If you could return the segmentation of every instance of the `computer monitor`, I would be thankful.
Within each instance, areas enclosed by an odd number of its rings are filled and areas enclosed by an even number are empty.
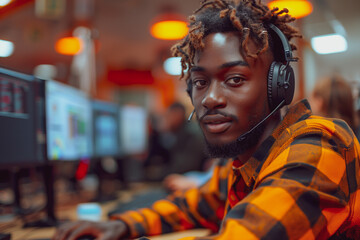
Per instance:
[[[57,81],[47,80],[45,89],[46,103],[46,120],[47,156],[49,160],[78,160],[92,157],[92,119],[91,102],[85,93],[75,88]]]
[[[35,166],[44,163],[45,159],[44,149],[45,145],[44,136],[44,128],[42,118],[44,111],[42,106],[43,100],[42,86],[40,82],[32,76],[21,73],[0,67],[0,168],[8,168],[12,166],[20,167]]]
[[[93,127],[93,142],[94,150],[93,154],[95,158],[108,157],[115,157],[120,155],[121,151],[120,145],[119,128],[119,107],[117,104],[98,100],[93,100],[92,103]]]
[[[127,155],[144,153],[147,149],[148,143],[148,117],[147,112],[144,108],[137,106],[129,105],[125,105],[120,108],[119,117],[120,127],[119,131],[120,139],[122,147],[123,154]]]
[[[48,225],[53,225],[56,221],[54,210],[54,200],[53,183],[51,167],[46,157],[45,124],[45,109],[44,102],[45,88],[44,81],[35,77],[0,67],[0,169],[5,169],[11,172],[12,184],[14,195],[14,203],[15,209],[21,210],[21,198],[19,169],[28,169],[36,167],[40,167],[43,179],[46,197],[46,203],[45,208],[46,214],[46,218],[42,223]]]

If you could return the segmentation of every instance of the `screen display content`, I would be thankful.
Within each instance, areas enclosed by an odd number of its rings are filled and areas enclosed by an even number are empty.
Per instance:
[[[77,160],[92,157],[92,126],[91,101],[84,93],[77,89],[59,82],[53,81],[46,81],[46,108],[47,150],[48,158],[52,160]]]
[[[120,154],[120,150],[119,133],[119,121],[118,119],[119,109],[118,105],[111,103],[100,101],[92,101],[93,113],[93,124],[94,152],[94,156],[97,157],[116,156]]]
[[[123,152],[125,154],[138,154],[146,152],[148,142],[147,141],[148,137],[147,118],[147,113],[145,109],[141,107],[136,106],[132,106],[128,105],[130,106],[125,106],[121,107],[119,115],[120,129],[120,140],[122,144]]]
[[[1,154],[0,161],[1,166],[30,164],[41,163],[44,159],[38,137],[41,133],[41,129],[39,129],[39,117],[41,114],[41,109],[38,109],[38,104],[40,92],[33,76],[20,73],[6,69],[0,67],[0,150]]]

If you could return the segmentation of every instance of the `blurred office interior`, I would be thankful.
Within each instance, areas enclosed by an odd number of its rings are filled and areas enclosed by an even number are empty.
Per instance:
[[[92,72],[96,91],[92,90],[96,97],[106,100],[121,102],[134,101],[154,111],[162,111],[175,99],[180,99],[190,106],[177,75],[168,75],[163,67],[164,61],[171,56],[169,49],[177,40],[164,40],[155,38],[150,31],[151,26],[157,21],[164,20],[185,20],[199,4],[199,1],[187,0],[182,1],[174,0],[122,0],[118,1],[108,0],[13,0],[8,4],[0,8],[0,39],[12,42],[13,46],[13,53],[7,57],[0,57],[0,66],[8,68],[28,74],[34,74],[36,70],[45,75],[49,74],[56,80],[79,86],[76,67],[75,56],[59,54],[55,49],[55,45],[59,39],[76,35],[73,30],[81,26],[89,30],[90,38],[94,49],[93,60],[88,60],[93,68]],[[359,27],[360,19],[357,12],[360,7],[360,1],[311,0],[312,12],[308,15],[299,19],[296,25],[302,32],[304,37],[299,45],[300,49],[294,52],[295,56],[300,56],[302,60],[293,66],[296,70],[297,81],[299,85],[297,89],[298,98],[306,97],[317,79],[322,76],[336,71],[351,81],[360,81],[360,74],[357,62],[360,51],[358,44],[360,37]],[[330,34],[338,34],[345,37],[347,46],[345,51],[331,54],[319,54],[315,52],[311,45],[312,38]],[[53,67],[43,66],[43,71],[39,65],[53,65]]]
[[[40,110],[34,105],[34,111],[44,111],[42,118],[44,122],[35,125],[39,119],[35,116],[32,123],[36,129],[30,132],[43,146],[34,147],[38,153],[30,152],[35,155],[28,163],[41,154],[34,169],[20,161],[18,165],[7,162],[0,151],[0,169],[3,174],[0,178],[0,203],[2,207],[0,215],[5,215],[12,211],[6,208],[15,202],[21,210],[32,206],[34,193],[55,190],[39,184],[29,189],[27,185],[49,177],[41,165],[56,165],[50,171],[56,173],[50,178],[58,192],[54,194],[63,198],[57,201],[65,205],[86,201],[114,199],[113,192],[127,188],[127,183],[144,181],[141,168],[146,158],[149,136],[152,130],[151,117],[162,116],[172,103],[177,102],[184,104],[188,115],[193,109],[186,93],[184,82],[179,80],[179,61],[171,58],[170,47],[177,42],[177,36],[171,36],[170,30],[164,30],[169,36],[157,36],[153,27],[161,21],[185,21],[199,5],[199,0],[11,0],[0,0],[0,66],[11,79],[31,79],[33,89],[42,89],[47,96],[32,96],[35,100],[42,97],[46,100]],[[357,96],[360,83],[359,57],[360,53],[360,17],[358,13],[360,1],[342,0],[301,0],[292,2],[307,2],[311,10],[294,24],[303,34],[303,39],[294,39],[299,49],[293,53],[301,59],[296,63],[292,63],[296,76],[295,101],[307,97],[318,79],[325,75],[340,74],[354,86],[354,96]],[[72,139],[64,137],[62,142],[51,135],[52,120],[59,124],[71,118],[70,126],[76,125],[76,129],[69,130],[83,142],[73,142],[70,150],[62,152],[61,147]],[[86,103],[75,112],[80,105],[74,104],[65,117],[56,112],[62,105],[50,105],[57,97],[71,103],[72,98]],[[17,176],[25,176],[21,186],[21,196],[31,191],[33,197],[25,199],[16,199],[20,193],[11,189],[19,187]],[[104,133],[115,131],[119,133],[95,142],[95,133],[98,128]],[[327,40],[317,50],[316,42],[321,37],[333,37]],[[87,114],[100,118],[99,122],[87,123]],[[88,142],[82,138],[85,131],[92,132]],[[13,134],[21,138],[23,133],[16,129],[14,124]],[[10,117],[2,107],[0,118]],[[94,191],[79,196],[78,191],[85,190]],[[67,179],[67,186],[62,182],[56,182],[56,179]],[[101,177],[96,179],[89,177],[88,172]],[[8,131],[8,126],[2,125],[1,131]],[[4,149],[6,139],[0,141]],[[29,108],[23,107],[27,115]],[[42,198],[43,203],[50,200]],[[296,13],[290,8],[290,14]],[[173,59],[176,65],[170,65]],[[66,198],[63,192],[69,193]]]

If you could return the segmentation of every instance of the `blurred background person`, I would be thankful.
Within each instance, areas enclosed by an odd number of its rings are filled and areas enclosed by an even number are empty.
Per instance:
[[[129,201],[122,202],[114,208],[108,213],[109,217],[113,214],[150,206],[156,201],[164,198],[172,192],[177,191],[184,191],[193,188],[197,188],[211,178],[213,167],[216,163],[217,159],[209,159],[205,153],[204,148],[204,139],[197,123],[186,121],[186,110],[184,104],[177,102],[173,102],[167,109],[163,115],[156,115],[152,114],[150,118],[150,128],[148,156],[144,164],[145,172],[145,180],[162,183],[158,186],[153,186],[134,195]]]
[[[338,75],[333,75],[326,77],[322,78],[317,81],[311,94],[310,95],[309,100],[312,110],[314,114],[326,117],[337,118],[341,119],[347,122],[352,129],[358,137],[359,135],[357,130],[358,122],[356,117],[355,110],[355,102],[352,89],[350,83],[345,80],[342,76]]]
[[[161,181],[168,175],[173,173],[182,174],[191,171],[199,171],[203,170],[207,157],[204,151],[204,140],[199,128],[195,123],[186,121],[186,113],[185,106],[181,103],[175,102],[169,106],[163,116],[161,116],[157,123],[157,127],[154,128],[150,137],[150,144],[149,155],[145,163],[145,165],[147,180]]]

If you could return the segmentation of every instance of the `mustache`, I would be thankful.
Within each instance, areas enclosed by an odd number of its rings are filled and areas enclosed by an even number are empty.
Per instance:
[[[232,118],[235,122],[238,122],[238,117],[232,114],[227,113],[219,110],[217,109],[208,109],[204,114],[199,117],[198,116],[198,121],[201,122],[205,116],[206,117],[208,115],[221,115],[228,118]]]

